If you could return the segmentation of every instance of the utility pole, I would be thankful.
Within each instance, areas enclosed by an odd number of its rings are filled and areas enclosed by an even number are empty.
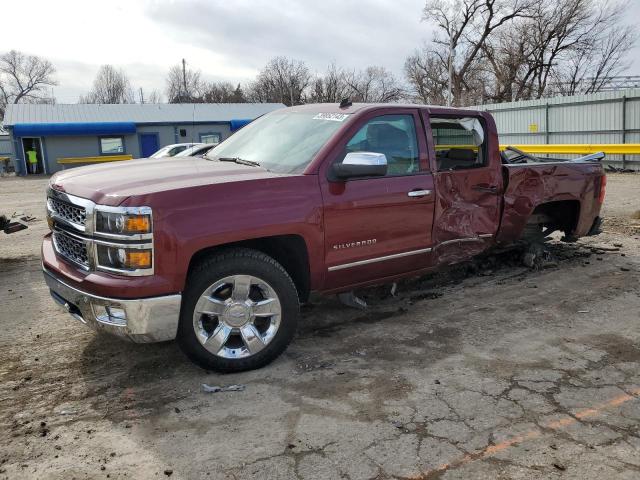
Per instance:
[[[183,93],[185,100],[187,96],[187,89],[186,70],[186,62],[184,58],[182,60],[183,86]]]
[[[139,90],[140,96],[140,103],[143,104],[144,104],[144,99],[143,90],[141,86]]]
[[[453,41],[453,36],[450,31],[449,53],[448,58],[448,87],[447,106],[451,106],[452,100],[452,93],[453,71],[453,58],[454,54]]]

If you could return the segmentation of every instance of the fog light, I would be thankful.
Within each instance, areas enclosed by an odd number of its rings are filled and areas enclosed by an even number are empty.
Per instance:
[[[151,267],[151,250],[127,250],[125,253],[126,257],[125,266],[131,269],[142,269]]]
[[[137,249],[115,246],[109,246],[97,244],[98,266],[126,272],[140,270],[151,269],[152,265],[152,253],[151,249]]]
[[[98,322],[108,324],[122,326],[126,326],[127,322],[126,314],[124,309],[112,306],[92,305],[93,307],[95,317]]]

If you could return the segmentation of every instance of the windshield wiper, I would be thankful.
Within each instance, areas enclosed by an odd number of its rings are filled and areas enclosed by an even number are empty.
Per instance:
[[[237,157],[221,157],[217,159],[219,160],[217,161],[227,162],[233,162],[235,163],[244,165],[260,167],[260,163],[250,160],[244,159]]]

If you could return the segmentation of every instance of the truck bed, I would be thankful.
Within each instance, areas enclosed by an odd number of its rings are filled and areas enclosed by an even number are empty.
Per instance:
[[[604,173],[602,165],[596,161],[576,159],[566,161],[556,160],[503,165],[504,187],[502,216],[497,238],[498,242],[511,242],[520,239],[528,221],[540,205],[548,205],[547,209],[552,212],[554,208],[575,209],[575,219],[572,233],[576,236],[583,236],[589,233],[600,212],[601,205],[599,199],[601,184]]]

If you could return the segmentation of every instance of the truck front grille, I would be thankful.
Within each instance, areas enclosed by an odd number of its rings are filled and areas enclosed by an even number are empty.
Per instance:
[[[52,236],[55,250],[62,256],[86,269],[89,269],[89,264],[87,247],[86,242],[77,239],[59,231],[55,231]]]
[[[76,225],[85,226],[86,220],[86,212],[85,208],[79,206],[73,205],[50,196],[48,200],[51,209],[55,215],[67,221]]]

